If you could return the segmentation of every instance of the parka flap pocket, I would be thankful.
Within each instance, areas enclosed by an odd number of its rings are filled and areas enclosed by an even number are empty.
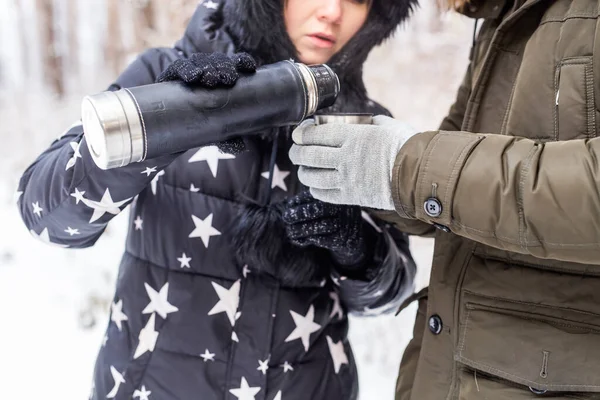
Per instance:
[[[542,391],[555,392],[600,392],[600,316],[573,310],[548,307],[541,305],[492,299],[466,294],[465,299],[466,315],[461,325],[460,340],[455,359],[473,369],[522,385]]]
[[[556,86],[555,91],[557,112],[556,117],[556,122],[558,126],[558,136],[555,140],[568,140],[595,137],[595,113],[594,94],[595,90],[591,56],[564,59],[557,67],[556,76]]]

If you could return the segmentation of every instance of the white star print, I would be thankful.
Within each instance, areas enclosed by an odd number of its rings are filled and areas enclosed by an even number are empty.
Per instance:
[[[15,203],[17,203],[22,195],[23,195],[23,191],[17,191],[14,193],[14,197],[13,199]]]
[[[261,389],[258,387],[250,387],[245,377],[242,377],[241,382],[240,388],[236,389],[230,389],[230,393],[237,397],[238,400],[255,400],[255,396]]]
[[[187,162],[190,163],[202,161],[206,161],[211,172],[214,178],[216,178],[218,170],[218,166],[219,160],[235,159],[236,157],[230,154],[221,153],[217,146],[207,146],[199,149]]]
[[[158,337],[159,333],[155,329],[155,315],[153,312],[146,325],[140,332],[138,338],[139,342],[134,355],[134,360],[141,356],[147,352],[151,352],[154,350]]]
[[[159,293],[146,283],[144,283],[147,293],[151,301],[142,312],[143,314],[147,314],[155,312],[159,314],[164,320],[167,316],[170,313],[179,311],[178,308],[169,303],[167,299],[168,295],[168,290],[169,284],[167,281],[160,290]]]
[[[132,199],[128,198],[122,201],[114,202],[109,191],[108,187],[105,192],[100,201],[95,201],[81,198],[85,205],[95,210],[94,211],[92,217],[90,219],[89,223],[93,223],[102,217],[105,213],[109,213],[115,215],[119,214],[121,210],[120,207]]]
[[[285,342],[289,342],[300,338],[302,342],[306,351],[308,351],[310,345],[310,341],[309,339],[311,334],[319,330],[321,327],[320,325],[314,322],[314,307],[315,306],[311,305],[305,317],[291,310],[289,310],[295,323],[296,327],[293,331],[285,340]]]
[[[68,245],[64,245],[51,242],[50,240],[48,228],[44,228],[42,232],[38,235],[34,230],[30,230],[31,235],[45,243],[56,247],[65,248],[69,247]]]
[[[162,170],[158,172],[152,180],[151,183],[151,188],[153,195],[156,195],[157,191],[157,185],[158,181],[161,176],[165,175],[165,171],[163,170]]]
[[[70,226],[63,230],[71,236],[75,235],[79,235],[80,233],[78,229],[71,228]]]
[[[122,374],[117,371],[115,367],[111,365],[110,368],[111,374],[114,381],[114,385],[111,391],[107,394],[106,398],[111,399],[111,398],[115,398],[119,389],[121,384],[126,382]]]
[[[266,375],[266,373],[269,368],[268,363],[269,363],[269,359],[268,359],[264,361],[258,360],[259,366],[257,369],[263,373],[263,375]]]
[[[157,166],[153,166],[155,167],[146,167],[146,169],[140,173],[142,174],[146,174],[146,175],[148,178],[151,174],[156,172],[157,170]]]
[[[80,201],[85,201],[85,199],[83,196],[85,193],[85,191],[80,191],[76,188],[75,187],[75,192],[70,195],[75,198],[76,202],[76,204],[79,204]]]
[[[349,362],[346,354],[344,349],[343,342],[340,340],[339,342],[335,343],[330,336],[326,336],[327,341],[331,356],[333,361],[336,374],[338,374],[343,364],[348,364]]]
[[[338,293],[334,292],[329,292],[329,296],[334,302],[333,308],[330,314],[330,318],[337,314],[338,316],[338,320],[342,319],[343,315],[344,315],[343,310],[341,306],[341,304]]]
[[[210,237],[215,236],[221,235],[221,233],[212,226],[213,215],[212,213],[203,220],[199,218],[194,215],[191,216],[195,225],[195,229],[189,234],[189,238],[193,238],[200,237],[206,249],[207,247],[208,249]]]
[[[274,400],[282,400],[282,391],[279,391],[273,399]]]
[[[239,339],[235,331],[232,331],[232,333],[231,340],[237,342],[239,342]]]
[[[287,191],[287,187],[284,179],[291,173],[288,171],[283,171],[279,170],[278,166],[276,164],[274,167],[273,180],[272,178],[271,188],[280,187],[282,190]],[[269,171],[260,174],[264,178],[269,179],[270,175]]]
[[[206,349],[204,354],[201,354],[200,357],[203,358],[204,362],[210,361],[214,361],[215,354],[214,353],[210,353],[208,349]]]
[[[199,192],[200,190],[199,188],[195,187],[193,183],[190,184],[190,188],[189,190],[194,193]]]
[[[33,211],[33,213],[37,215],[39,217],[41,217],[41,214],[43,210],[44,209],[39,206],[39,202],[34,202],[36,203],[32,203]]]
[[[208,315],[213,315],[225,312],[232,326],[235,326],[236,313],[239,303],[239,296],[241,283],[239,279],[232,285],[230,289],[227,289],[220,285],[214,282],[211,282],[219,298],[219,300],[215,306],[209,311]]]
[[[120,332],[122,328],[122,322],[128,320],[128,317],[122,312],[123,302],[121,298],[118,302],[114,303],[111,304],[111,321],[115,322],[116,326]]]
[[[288,361],[284,361],[286,362],[280,367],[282,367],[284,371],[282,372],[287,373],[289,371],[293,371],[294,369],[289,363]]]
[[[75,141],[69,143],[74,152],[73,156],[72,157],[67,163],[65,170],[67,170],[74,166],[76,164],[77,158],[81,158],[80,147],[81,143],[79,142],[73,142]]]
[[[142,221],[141,216],[138,215],[136,219],[134,221],[135,226],[135,230],[142,230],[143,228],[143,219]]]
[[[151,391],[147,391],[144,385],[142,385],[141,390],[135,390],[133,396],[133,398],[139,397],[140,400],[149,400],[149,397],[151,393]]]
[[[190,264],[189,262],[193,259],[191,258],[186,256],[185,251],[180,258],[177,258],[177,260],[181,263],[180,268],[191,268]]]
[[[247,278],[248,273],[250,273],[251,272],[248,266],[249,265],[244,265],[243,270],[243,274],[244,278]]]
[[[218,7],[218,3],[211,1],[213,0],[209,0],[204,2],[203,1],[203,6],[207,8],[208,9],[212,9],[216,10]]]

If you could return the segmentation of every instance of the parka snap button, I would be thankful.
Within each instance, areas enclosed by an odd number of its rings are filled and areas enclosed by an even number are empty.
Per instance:
[[[434,218],[439,217],[442,213],[442,206],[440,202],[437,198],[431,197],[426,200],[424,204],[424,210],[426,214],[430,217]]]
[[[429,329],[434,335],[438,335],[442,332],[443,326],[443,324],[441,319],[438,315],[434,315],[429,318],[429,319],[428,323]]]
[[[529,387],[530,391],[535,394],[538,395],[542,395],[547,393],[547,390],[542,390],[536,389],[532,387]]]

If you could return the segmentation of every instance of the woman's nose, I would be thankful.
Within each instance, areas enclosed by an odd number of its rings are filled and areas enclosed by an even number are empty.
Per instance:
[[[339,23],[341,19],[343,12],[343,6],[342,2],[345,0],[321,0],[321,4],[318,10],[318,19],[331,23]]]

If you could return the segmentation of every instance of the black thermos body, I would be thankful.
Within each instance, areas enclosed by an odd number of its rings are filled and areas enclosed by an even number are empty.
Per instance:
[[[114,92],[108,91],[85,97],[82,103],[82,119],[86,141],[95,162],[102,169],[115,168],[163,155],[175,153],[248,134],[261,133],[266,129],[297,124],[317,111],[333,104],[340,90],[340,85],[337,75],[325,64],[308,66],[290,61],[283,61],[258,68],[256,73],[240,76],[234,86],[210,89],[199,87],[189,87],[180,82],[166,82],[122,89]]]

